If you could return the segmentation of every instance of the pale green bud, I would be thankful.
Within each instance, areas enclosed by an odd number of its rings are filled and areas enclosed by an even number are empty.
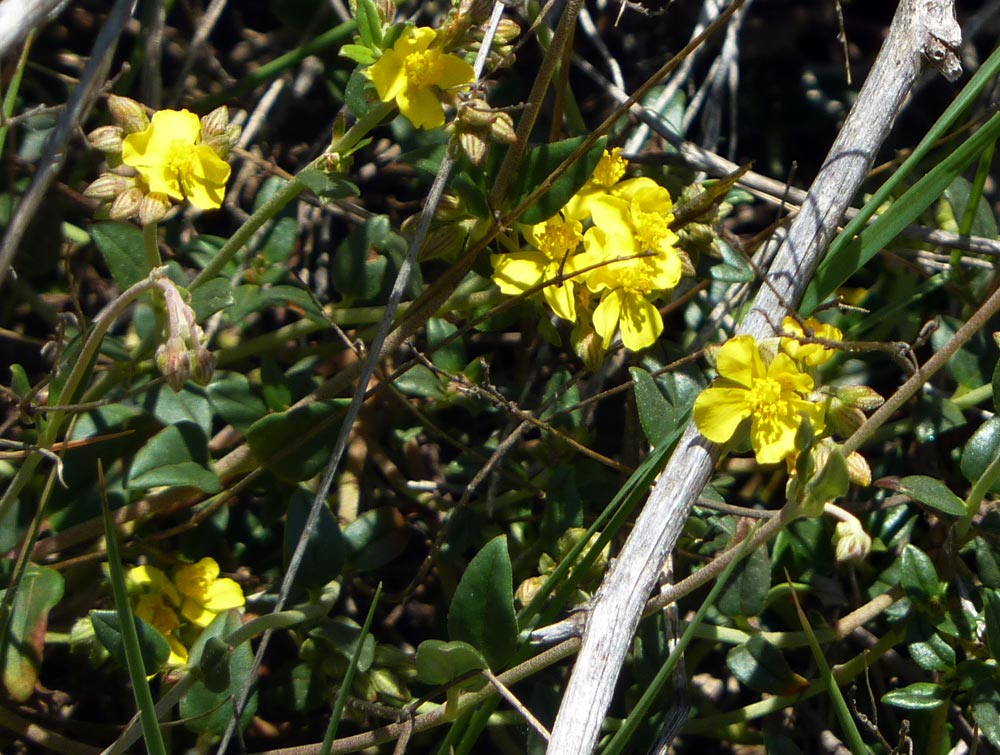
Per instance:
[[[123,148],[123,130],[120,126],[114,125],[108,125],[99,127],[88,134],[86,138],[91,147],[102,152],[113,154],[115,153],[120,154]]]
[[[115,95],[108,95],[108,107],[114,119],[126,135],[142,131],[148,127],[150,122],[144,107],[133,99]]]

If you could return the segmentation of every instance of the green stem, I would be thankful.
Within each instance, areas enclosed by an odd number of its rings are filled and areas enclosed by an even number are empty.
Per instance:
[[[321,167],[327,155],[322,155],[303,168],[270,199],[250,216],[220,249],[218,253],[194,279],[188,289],[193,291],[210,280],[216,277],[261,227],[275,216],[308,187],[297,177],[304,173]],[[328,153],[335,152],[342,156],[346,156],[393,110],[393,106],[382,103],[375,105],[329,148]]]
[[[103,500],[103,513],[108,554],[109,576],[126,656],[126,663],[139,713],[140,721],[147,751],[151,755],[167,755],[156,712],[156,708],[149,686],[135,622],[131,608],[120,557],[117,539],[106,496]],[[103,485],[103,474],[99,474]]]
[[[3,124],[0,128],[0,153],[2,153],[9,128],[6,123],[13,113],[27,61],[28,55],[34,39],[34,30],[27,37],[16,67],[10,81],[9,87],[4,96],[2,106]]]
[[[142,229],[145,254],[148,267],[152,270],[162,265],[161,257],[158,245],[158,224],[155,222],[144,224]]]

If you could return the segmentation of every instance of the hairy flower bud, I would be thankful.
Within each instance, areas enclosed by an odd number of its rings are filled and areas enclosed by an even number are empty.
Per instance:
[[[467,154],[473,165],[479,167],[485,162],[488,148],[488,144],[477,131],[463,131],[459,133],[459,142],[463,151]]]
[[[854,484],[865,487],[871,484],[872,475],[870,467],[866,459],[859,453],[855,451],[850,454],[846,457],[846,462],[850,481]]]
[[[139,103],[132,99],[115,95],[108,95],[108,107],[114,119],[126,135],[142,131],[149,125],[149,119],[143,106]]]
[[[173,391],[180,392],[191,373],[191,360],[189,351],[181,338],[175,336],[170,338],[158,348],[155,357],[157,367]]]
[[[501,19],[496,30],[495,41],[496,44],[504,45],[509,44],[515,40],[521,34],[521,27],[512,19],[506,17]]]
[[[851,516],[851,520],[841,521],[837,524],[834,537],[836,558],[838,562],[853,561],[864,559],[870,552],[872,545],[871,537],[865,532],[859,520]]]
[[[137,219],[140,225],[145,225],[159,222],[165,217],[171,206],[169,199],[163,195],[155,193],[150,193],[143,196],[139,204],[137,211]]]
[[[209,113],[201,117],[202,137],[202,141],[217,135],[224,134],[229,124],[229,118],[228,109],[224,106],[220,106]]]
[[[86,138],[92,148],[110,154],[121,153],[123,146],[123,130],[120,126],[112,125],[108,125],[99,127],[88,134]]]
[[[510,115],[504,112],[495,112],[493,120],[490,126],[490,131],[492,138],[498,142],[508,144],[514,144],[517,140],[516,134],[513,121]]]
[[[86,197],[103,202],[111,202],[121,194],[131,188],[132,184],[127,178],[106,172],[102,174],[94,181],[84,189],[83,193]]]
[[[126,220],[135,216],[144,197],[143,191],[136,186],[115,197],[108,211],[109,217],[113,220]]]

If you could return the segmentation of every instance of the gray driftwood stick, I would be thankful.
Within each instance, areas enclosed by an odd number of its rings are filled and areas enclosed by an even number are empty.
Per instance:
[[[799,301],[853,196],[858,191],[909,90],[927,62],[952,80],[961,72],[957,52],[962,34],[954,15],[953,0],[902,0],[893,20],[888,37],[846,121],[768,273],[768,285],[762,285],[738,332],[761,338],[771,336],[788,309]],[[548,755],[580,755],[593,752],[623,662],[647,598],[651,595],[662,564],[674,547],[691,508],[709,478],[721,450],[701,437],[692,424],[688,427],[657,482],[633,530],[594,598],[583,634],[582,645],[562,701],[547,750]]]

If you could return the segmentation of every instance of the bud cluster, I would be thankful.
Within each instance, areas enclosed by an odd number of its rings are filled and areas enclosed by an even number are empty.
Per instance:
[[[494,141],[506,144],[513,144],[516,140],[513,121],[510,115],[503,111],[492,109],[483,97],[475,96],[459,101],[457,111],[457,117],[446,126],[446,131],[456,139],[475,166],[481,166],[486,158],[489,144]]]
[[[197,323],[194,311],[184,300],[175,284],[167,278],[160,278],[157,283],[162,291],[166,312],[164,341],[157,350],[155,358],[158,369],[175,392],[179,392],[189,377],[202,386],[210,383],[214,368],[214,358],[204,344],[205,339],[203,331]]]

